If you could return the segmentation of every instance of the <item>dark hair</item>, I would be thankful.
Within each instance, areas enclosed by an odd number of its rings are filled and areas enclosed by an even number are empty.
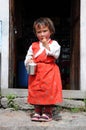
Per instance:
[[[33,32],[36,34],[35,26],[37,25],[39,28],[42,24],[43,25],[47,26],[50,30],[52,36],[55,32],[55,29],[53,21],[49,18],[47,17],[41,17],[39,18],[35,21],[34,20],[33,28]]]

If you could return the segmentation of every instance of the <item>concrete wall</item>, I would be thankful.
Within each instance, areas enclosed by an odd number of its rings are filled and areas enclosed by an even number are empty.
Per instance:
[[[85,14],[86,10],[86,0],[81,0],[80,7],[81,5],[80,9],[81,7],[80,14],[80,90],[86,91],[86,12]]]
[[[2,31],[1,46],[1,87],[4,88],[8,88],[8,75],[9,61],[9,0],[0,0],[0,19],[2,22]]]

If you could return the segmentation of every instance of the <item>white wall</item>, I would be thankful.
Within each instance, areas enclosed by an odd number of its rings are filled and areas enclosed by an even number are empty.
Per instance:
[[[80,17],[80,90],[86,91],[86,0],[81,0],[80,7],[81,5],[80,9],[81,8],[80,14],[81,12]]]
[[[9,62],[9,0],[0,0],[0,19],[2,22],[2,32],[1,47],[1,88],[8,88],[8,76]]]

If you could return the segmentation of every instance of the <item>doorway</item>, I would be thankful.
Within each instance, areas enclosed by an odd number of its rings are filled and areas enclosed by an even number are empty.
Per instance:
[[[59,65],[61,73],[63,88],[64,89],[79,89],[79,72],[76,71],[77,67],[79,71],[79,65],[75,68],[72,67],[75,65],[76,65],[75,60],[77,60],[77,55],[78,57],[78,64],[79,62],[79,56],[80,55],[76,54],[76,59],[74,59],[74,55],[76,51],[76,47],[78,47],[78,53],[80,48],[79,47],[79,36],[76,40],[75,36],[75,34],[77,38],[77,34],[76,34],[79,30],[78,31],[79,25],[76,21],[77,17],[79,17],[80,7],[79,0],[76,0],[76,2],[73,0],[68,0],[62,1],[64,0],[58,0],[56,4],[55,2],[52,6],[52,4],[51,2],[48,9],[47,4],[44,8],[45,11],[43,11],[43,7],[41,6],[37,6],[33,8],[33,3],[35,4],[33,0],[28,6],[28,1],[20,0],[19,1],[15,0],[13,4],[14,6],[14,15],[13,13],[14,20],[11,22],[13,22],[14,38],[15,39],[13,44],[14,48],[14,57],[15,61],[13,65],[14,70],[15,70],[12,75],[11,73],[10,76],[13,76],[14,74],[13,81],[13,88],[27,88],[27,81],[28,77],[24,64],[25,55],[26,55],[28,49],[32,42],[36,40],[36,37],[34,36],[32,28],[34,20],[41,16],[50,17],[53,21],[55,26],[56,32],[54,36],[55,40],[57,40],[61,46],[61,53],[59,59],[55,62]],[[55,7],[53,11],[54,12],[52,16],[52,7],[53,5]],[[75,12],[76,12],[76,16],[74,17]],[[10,57],[10,60],[12,60],[12,57]],[[74,8],[75,5],[75,10],[73,10]],[[77,21],[79,21],[79,18],[78,19]],[[75,86],[77,85],[78,87]],[[15,75],[14,73],[15,71]],[[75,78],[76,76],[76,80]]]

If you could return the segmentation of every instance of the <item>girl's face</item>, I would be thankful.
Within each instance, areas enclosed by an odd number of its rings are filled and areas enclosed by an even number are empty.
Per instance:
[[[49,26],[41,25],[39,26],[35,26],[36,34],[36,35],[39,40],[40,41],[42,41],[45,37],[47,41],[48,39],[49,41],[49,39],[51,35],[51,33],[48,27]]]

